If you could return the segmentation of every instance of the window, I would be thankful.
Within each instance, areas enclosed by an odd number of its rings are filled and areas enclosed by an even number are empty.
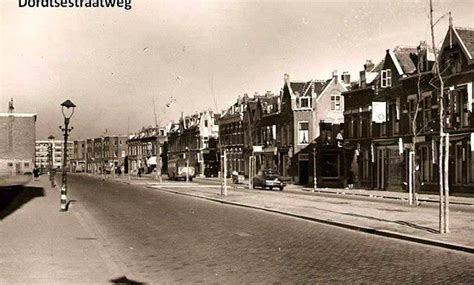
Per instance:
[[[459,143],[455,145],[455,183],[463,183],[463,179],[464,173],[463,168],[463,164],[465,153],[465,151],[462,144],[460,143]]]
[[[362,178],[363,179],[368,179],[369,177],[369,164],[370,160],[369,159],[369,151],[363,151],[362,157],[363,161]]]
[[[381,86],[382,88],[391,87],[391,70],[389,69],[385,70],[382,70],[381,73]]]
[[[420,168],[422,181],[426,181],[428,182],[433,181],[433,171],[434,167],[432,161],[432,150],[427,146],[422,146],[420,149],[420,153],[421,163]]]
[[[309,123],[307,122],[299,122],[298,125],[298,144],[308,144],[309,137]]]
[[[310,98],[308,97],[301,97],[300,100],[300,108],[308,108],[312,107],[310,105]]]
[[[474,152],[469,151],[466,153],[468,153],[470,157],[470,161],[468,162],[470,173],[469,178],[469,182],[474,183]]]
[[[207,127],[208,127],[208,120],[205,120],[204,122],[204,126]]]
[[[337,111],[341,110],[341,98],[340,94],[333,94],[335,95],[331,95],[331,110],[335,110]]]

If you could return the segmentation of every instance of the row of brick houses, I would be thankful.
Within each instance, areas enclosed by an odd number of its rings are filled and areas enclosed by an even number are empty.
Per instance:
[[[195,167],[197,175],[216,176],[220,168],[220,156],[226,151],[228,175],[235,172],[249,176],[251,170],[255,174],[263,168],[277,169],[286,180],[299,184],[312,184],[315,176],[319,187],[346,187],[348,178],[354,176],[356,187],[385,190],[405,190],[409,168],[409,155],[414,139],[417,143],[415,163],[420,166],[420,173],[424,191],[436,190],[438,182],[439,108],[439,80],[433,72],[435,53],[422,41],[418,47],[398,47],[386,50],[382,60],[375,64],[368,59],[359,74],[359,81],[351,82],[348,72],[338,75],[335,70],[331,77],[323,80],[311,79],[296,81],[286,73],[279,94],[271,93],[239,96],[235,103],[220,114],[206,111],[182,117],[165,128],[144,128],[139,132],[128,137],[121,137],[121,141],[128,144],[124,148],[125,154],[119,155],[120,151],[107,151],[113,144],[104,137],[86,141],[86,170],[92,173],[110,161],[123,165],[135,172],[140,169],[150,172],[161,163],[163,173],[169,161],[188,159],[191,165]],[[450,181],[454,192],[472,192],[474,188],[474,121],[471,117],[472,108],[474,33],[472,29],[450,27],[440,49],[437,54],[444,83],[444,100],[446,123],[446,130],[450,135]]]
[[[280,94],[275,95],[268,91],[265,95],[255,94],[252,98],[246,94],[222,114],[218,120],[220,150],[227,150],[227,168],[229,172],[237,172],[249,176],[250,162],[254,160],[252,170],[253,174],[264,168],[277,169],[285,178],[299,184],[313,183],[314,170],[312,160],[313,148],[316,144],[316,138],[320,139],[323,143],[337,150],[336,140],[332,140],[340,132],[343,121],[344,102],[341,94],[349,88],[350,76],[346,73],[339,77],[336,71],[330,79],[323,80],[291,81],[289,75],[285,74]],[[337,166],[330,171],[321,172],[319,176],[320,181],[327,185],[338,184],[342,179],[342,162],[336,161]],[[326,151],[318,155],[319,163],[333,163],[333,157],[328,156]]]
[[[292,81],[287,74],[280,93],[239,97],[235,104],[226,110],[218,120],[219,130],[219,149],[228,152],[227,170],[249,175],[249,161],[254,157],[256,171],[265,168],[275,168],[287,179],[299,184],[312,184],[315,172],[319,187],[346,187],[348,176],[354,176],[357,188],[404,191],[408,182],[409,154],[413,141],[417,142],[415,164],[419,165],[423,191],[436,191],[438,186],[439,118],[438,108],[439,87],[440,83],[433,71],[435,53],[422,41],[418,47],[398,47],[386,50],[383,59],[376,64],[369,60],[365,63],[358,82],[350,82],[349,74],[345,73],[339,77],[334,71],[332,79],[323,80]],[[446,130],[450,135],[450,183],[454,192],[472,192],[474,188],[474,137],[473,133],[474,119],[471,120],[474,41],[474,31],[469,28],[450,28],[437,55],[444,83]]]
[[[457,28],[450,26],[437,56],[441,73],[444,83],[444,99],[440,102],[440,81],[433,71],[434,54],[423,41],[417,48],[399,47],[387,50],[384,59],[375,66],[370,62],[364,65],[360,81],[348,91],[343,93],[346,106],[344,114],[346,136],[344,144],[346,165],[355,173],[357,186],[365,188],[387,190],[401,190],[406,187],[404,183],[408,181],[409,167],[409,151],[416,136],[416,163],[420,168],[420,176],[423,183],[421,191],[436,191],[438,187],[438,160],[440,132],[439,125],[439,103],[444,104],[445,132],[450,134],[449,179],[453,193],[467,192],[474,193],[474,135],[474,118],[472,114],[472,82],[474,78],[474,30],[467,28]],[[412,129],[415,122],[416,130]]]
[[[128,145],[128,169],[133,173],[137,173],[140,168],[145,173],[149,173],[155,170],[160,164],[162,173],[166,173],[167,163],[167,133],[170,128],[164,127],[144,127],[138,132],[129,136],[127,143]]]
[[[181,116],[178,122],[171,123],[168,133],[168,149],[167,156],[168,162],[173,162],[186,159],[189,159],[189,164],[195,167],[196,175],[201,176],[218,176],[219,158],[217,146],[218,138],[218,129],[217,120],[220,116],[211,111],[204,111],[190,116]]]
[[[70,162],[70,170],[74,172],[85,172],[97,174],[106,173],[120,169],[126,171],[128,168],[126,164],[126,157],[128,156],[127,135],[104,135],[104,136],[93,138],[74,140],[72,143],[72,154]]]

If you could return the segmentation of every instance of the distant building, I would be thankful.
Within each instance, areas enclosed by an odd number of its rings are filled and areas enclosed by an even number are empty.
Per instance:
[[[71,162],[70,164],[72,173],[73,172],[86,172],[86,140],[74,140],[73,143],[73,150]]]
[[[148,128],[143,128],[138,132],[132,135],[130,135],[127,141],[128,147],[128,164],[129,170],[133,173],[137,173],[138,168],[143,168],[145,172],[150,172],[154,171],[161,161],[161,173],[166,173],[167,161],[167,127],[146,127]]]
[[[52,164],[53,168],[57,169],[61,169],[63,160],[64,142],[61,140],[37,140],[35,146],[37,165],[42,169],[47,169],[49,164],[49,149],[51,146],[52,156]],[[67,168],[71,167],[70,166],[69,160],[73,157],[73,142],[68,141],[68,148],[67,152],[68,155],[66,163]]]
[[[249,101],[254,99],[249,98],[246,93],[243,97],[239,97],[236,103],[234,104],[224,112],[217,121],[219,128],[219,140],[220,150],[221,154],[226,149],[227,157],[227,165],[228,173],[237,172],[243,174],[248,174],[245,163],[244,154],[244,115]]]
[[[126,170],[126,160],[128,153],[127,141],[128,137],[125,135],[109,135],[100,137],[77,141],[77,159],[80,160],[83,156],[85,160],[85,168],[87,172],[96,174],[105,173],[109,173],[114,171],[118,171],[119,168]]]
[[[10,175],[23,174],[29,172],[31,173],[35,163],[35,147],[36,125],[36,114],[17,113],[13,113],[13,106],[11,103],[11,113],[0,113],[0,175]]]
[[[217,169],[219,159],[217,150],[218,134],[219,127],[217,123],[219,116],[211,111],[205,111],[194,115],[181,118],[179,123],[173,124],[168,133],[168,161],[178,159],[183,159],[189,154],[190,165],[194,166],[197,175],[204,176],[206,172],[212,169]]]

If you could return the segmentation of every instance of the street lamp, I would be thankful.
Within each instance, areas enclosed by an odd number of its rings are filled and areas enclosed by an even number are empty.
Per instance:
[[[70,118],[71,118],[74,112],[76,105],[69,100],[67,100],[61,104],[62,108],[62,112],[64,119],[64,129],[62,126],[58,126],[64,134],[63,162],[62,165],[62,178],[61,195],[60,202],[61,200],[60,211],[67,211],[67,175],[66,171],[67,151],[68,134],[74,127],[68,128]]]
[[[186,161],[186,182],[189,182],[189,149],[186,145],[185,149]]]
[[[313,175],[314,179],[313,186],[313,192],[317,190],[317,185],[316,162],[316,144],[314,144],[313,147]]]

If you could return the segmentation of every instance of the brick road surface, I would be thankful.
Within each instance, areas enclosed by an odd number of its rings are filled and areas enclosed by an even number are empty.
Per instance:
[[[151,284],[251,284],[378,283],[474,283],[474,255],[375,236],[294,218],[167,193],[160,189],[145,188],[146,184],[132,185],[85,176],[73,175],[69,179],[69,198],[76,200],[65,217],[55,210],[59,205],[59,192],[45,188],[46,195],[35,197],[1,220],[0,251],[0,283],[9,284],[16,280],[32,283],[55,284],[86,283],[107,283],[114,277],[125,275],[130,279]],[[192,191],[215,191],[219,188],[197,185]],[[69,279],[61,279],[60,263],[64,265]],[[278,195],[285,193],[258,191],[266,195]],[[65,253],[69,248],[72,254],[68,257]],[[53,262],[55,256],[60,256],[59,261]],[[53,247],[59,239],[59,248]],[[189,191],[181,186],[180,191]]]
[[[136,280],[157,283],[239,284],[244,283],[299,283],[303,284],[326,283],[394,283],[465,282],[474,281],[474,269],[471,265],[474,260],[474,255],[375,236],[279,215],[166,193],[152,189],[105,181],[98,185],[95,178],[77,176],[71,179],[75,189],[75,197],[79,200],[76,209],[86,210],[104,232],[104,236],[113,246],[114,250],[121,258],[128,270],[127,275]],[[195,187],[193,191],[204,191],[217,188]],[[281,192],[265,193],[274,196]]]
[[[410,206],[407,201],[396,199],[385,199],[367,196],[345,195],[338,195],[334,193],[315,193],[301,190],[308,190],[300,187],[288,187],[283,192],[258,190],[248,190],[241,185],[230,185],[228,198],[220,195],[220,187],[214,178],[204,180],[206,184],[195,183],[187,184],[183,182],[172,182],[165,180],[163,184],[158,184],[154,179],[144,179],[128,181],[121,179],[128,183],[144,185],[153,188],[217,199],[281,211],[303,216],[311,217],[323,220],[357,226],[387,232],[394,232],[419,238],[468,247],[474,251],[474,198],[456,197],[452,199],[460,203],[450,205],[450,233],[443,235],[438,234],[439,225],[438,210],[438,204],[422,202],[421,206]],[[404,193],[388,193],[384,195],[399,196]]]

